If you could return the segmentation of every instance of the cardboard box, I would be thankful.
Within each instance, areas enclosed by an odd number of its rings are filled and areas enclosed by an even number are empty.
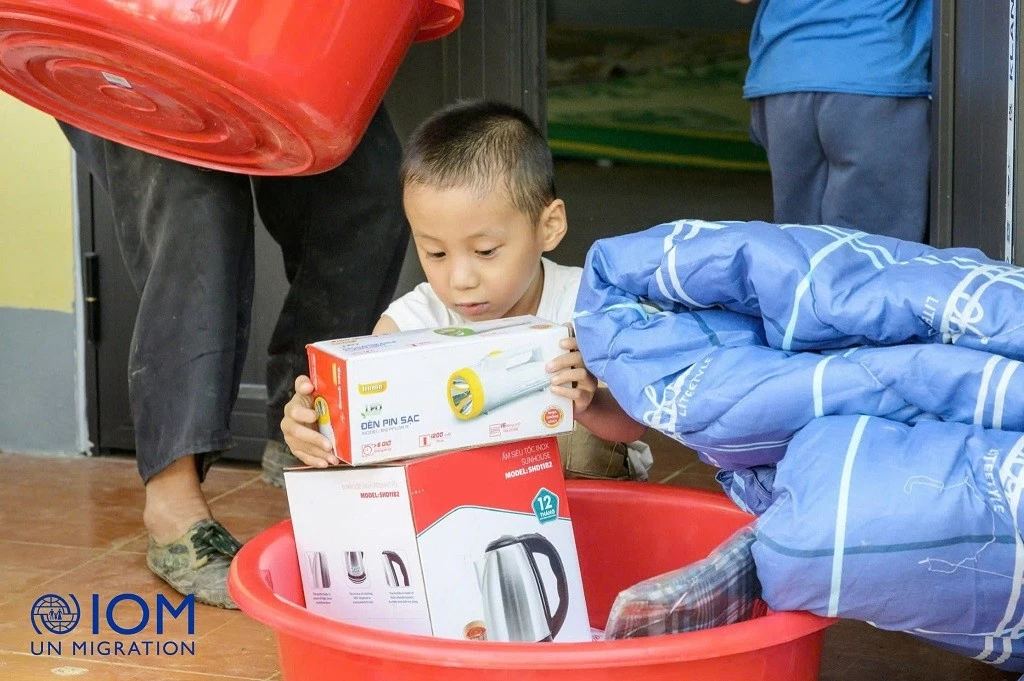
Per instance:
[[[555,438],[547,438],[453,452],[380,466],[285,470],[285,479],[307,610],[352,624],[400,632],[449,638],[525,641],[591,641],[591,636],[574,537]]]
[[[568,336],[568,328],[533,317],[519,317],[454,327],[320,342],[307,346],[320,432],[333,441],[338,458],[352,465],[362,465],[468,447],[547,436],[572,430],[573,423],[572,401],[550,392],[550,375],[544,369],[547,362],[565,352],[558,343]]]

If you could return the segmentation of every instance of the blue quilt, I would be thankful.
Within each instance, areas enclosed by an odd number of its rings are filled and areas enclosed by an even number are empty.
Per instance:
[[[740,506],[759,515],[754,552],[767,603],[776,610],[801,610],[868,621],[881,628],[903,630],[1007,669],[1024,671],[1024,518],[1019,520],[1024,465],[1024,271],[967,249],[944,250],[832,227],[686,220],[595,243],[589,255],[577,304],[576,331],[585,362],[633,417],[694,449],[705,461],[719,467],[722,486]]]

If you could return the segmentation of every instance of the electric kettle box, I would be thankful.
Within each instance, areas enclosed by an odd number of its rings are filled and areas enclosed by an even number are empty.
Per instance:
[[[545,438],[444,453],[397,463],[358,467],[302,468],[285,470],[285,479],[307,610],[351,624],[399,632],[466,640],[517,641],[590,641],[592,637],[556,439]]]
[[[569,333],[568,327],[526,316],[448,327],[326,341],[307,346],[311,378],[314,385],[314,405],[319,415],[319,431],[332,441],[338,458],[351,465],[362,465],[494,443],[548,436],[570,431],[573,424],[572,400],[552,394],[546,363],[565,352],[559,344]]]

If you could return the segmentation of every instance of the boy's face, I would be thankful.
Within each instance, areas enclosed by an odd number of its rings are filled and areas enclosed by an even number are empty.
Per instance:
[[[480,192],[466,187],[440,189],[420,184],[410,184],[404,191],[404,204],[422,267],[433,290],[445,305],[472,321],[483,321],[521,314],[534,314],[529,301],[539,302],[541,255],[557,246],[565,232],[565,205],[558,199],[544,210],[537,224],[515,207],[503,191]]]

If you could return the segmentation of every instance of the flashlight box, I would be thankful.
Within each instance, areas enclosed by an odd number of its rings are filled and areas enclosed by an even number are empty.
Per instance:
[[[555,438],[542,438],[438,454],[423,458],[359,467],[302,468],[285,470],[285,483],[307,610],[322,616],[365,627],[451,639],[526,642],[588,641],[591,637],[576,542]]]
[[[567,327],[534,317],[523,316],[451,327],[327,341],[307,346],[319,431],[332,441],[338,458],[351,465],[362,465],[477,446],[547,436],[573,430],[572,401],[552,393],[546,363],[565,352],[559,343],[570,334]]]

